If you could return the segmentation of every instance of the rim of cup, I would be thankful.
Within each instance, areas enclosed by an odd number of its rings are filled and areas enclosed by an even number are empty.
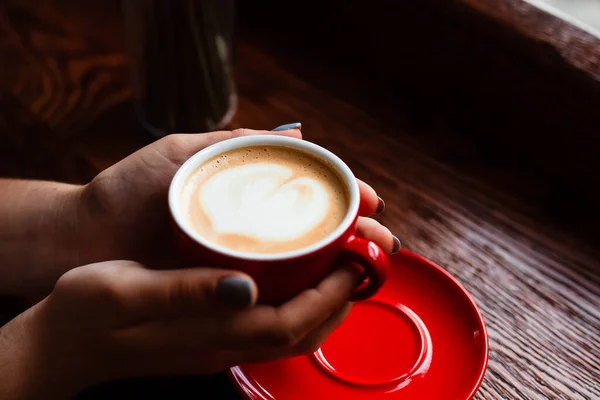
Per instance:
[[[342,235],[351,225],[358,214],[360,199],[358,184],[350,168],[337,156],[328,150],[318,145],[304,140],[282,136],[268,135],[255,135],[228,139],[214,144],[198,152],[192,156],[178,169],[171,182],[168,195],[169,208],[172,216],[179,227],[194,241],[215,252],[231,257],[255,261],[277,261],[305,256],[329,245]],[[350,199],[349,206],[344,218],[338,227],[324,238],[303,248],[291,251],[275,253],[255,253],[232,250],[207,240],[195,231],[186,220],[180,206],[183,187],[191,174],[201,165],[210,159],[223,153],[239,148],[265,145],[270,146],[288,147],[302,152],[319,159],[334,169],[342,179],[347,188]]]

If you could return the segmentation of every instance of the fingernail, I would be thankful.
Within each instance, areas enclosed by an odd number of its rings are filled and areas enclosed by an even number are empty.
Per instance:
[[[378,204],[377,208],[375,212],[375,215],[381,214],[385,209],[385,204],[384,200],[380,197],[378,195]]]
[[[271,130],[274,132],[281,131],[296,129],[301,130],[302,126],[303,125],[299,122],[294,122],[296,123],[292,123],[281,125]]]
[[[394,241],[394,245],[391,253],[392,255],[397,253],[400,251],[401,247],[401,243],[399,239],[394,235],[392,235]]]
[[[216,292],[218,299],[225,305],[234,308],[245,308],[250,306],[253,302],[253,283],[247,278],[235,276],[220,279],[217,285]]]

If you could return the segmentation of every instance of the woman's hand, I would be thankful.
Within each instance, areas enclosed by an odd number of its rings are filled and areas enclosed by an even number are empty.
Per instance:
[[[175,270],[150,270],[132,261],[112,261],[75,268],[61,277],[50,295],[0,329],[0,398],[68,398],[90,385],[112,379],[141,376],[211,373],[239,364],[265,361],[313,352],[347,315],[351,307],[347,300],[358,281],[358,273],[352,268],[336,270],[315,288],[306,291],[279,307],[253,305],[258,295],[256,286],[249,276],[233,271],[205,268],[195,268]]]
[[[192,135],[188,134],[170,135],[134,153],[101,173],[84,188],[81,199],[84,211],[80,220],[82,237],[77,265],[116,259],[129,259],[141,262],[151,267],[162,266],[178,266],[177,254],[172,247],[167,198],[170,182],[177,169],[190,157],[207,146],[226,139],[241,136],[264,134],[274,134],[302,138],[299,128],[276,132],[239,129],[238,130]],[[387,252],[398,251],[399,243],[387,229],[373,219],[359,218],[358,229],[360,235],[370,235]],[[360,214],[364,217],[382,209],[382,202],[371,187],[359,181],[363,206]]]
[[[138,261],[152,267],[161,266],[176,266],[178,262],[176,253],[172,246],[168,204],[168,191],[172,178],[178,169],[186,160],[199,151],[215,143],[234,137],[264,134],[273,134],[301,138],[301,134],[298,128],[279,132],[238,129],[233,131],[225,131],[197,134],[176,134],[167,136],[139,150],[97,175],[83,190],[81,201],[84,211],[81,220],[83,238],[76,265],[116,259],[129,259]]]

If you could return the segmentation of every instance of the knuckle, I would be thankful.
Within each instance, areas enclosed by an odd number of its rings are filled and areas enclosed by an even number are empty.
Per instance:
[[[249,129],[245,128],[238,128],[231,131],[231,136],[234,137],[244,136],[248,135],[249,131]]]
[[[311,288],[306,290],[303,294],[304,298],[305,296],[305,301],[311,304],[318,305],[323,296],[322,292],[319,289],[315,288]]]
[[[99,268],[94,270],[89,279],[96,282],[91,285],[95,285],[96,290],[96,294],[104,299],[113,302],[119,302],[123,296],[122,292],[123,280],[127,278],[124,273],[123,266],[119,264],[112,264],[101,269]]]
[[[198,285],[197,282],[186,280],[181,280],[169,288],[167,295],[166,302],[175,306],[184,306],[199,302],[197,301],[206,297],[207,288],[203,285]]]
[[[184,141],[185,139],[185,135],[183,134],[170,134],[158,140],[157,143],[160,144],[166,148],[175,147],[180,147]]]
[[[358,223],[357,226],[358,230],[364,234],[368,234],[371,230],[373,226],[371,221],[375,221],[372,218],[368,217],[359,217]]]
[[[388,228],[383,225],[379,222],[371,218],[366,218],[361,221],[361,230],[364,236],[371,238],[382,238],[392,235]]]
[[[170,160],[176,162],[180,161],[181,155],[186,153],[185,150],[187,146],[188,139],[185,134],[171,134],[161,139],[156,143],[163,155]]]
[[[313,311],[313,315],[308,318],[314,319],[317,314],[322,316],[331,314],[334,310],[335,304],[330,304],[333,299],[339,297],[340,295],[331,291],[332,290],[319,286],[316,287],[309,289],[301,294],[302,298],[306,305],[310,307]],[[297,322],[298,325],[309,324],[311,323],[306,320]]]
[[[365,221],[367,221],[367,231],[371,234],[377,234],[383,227],[379,222],[371,218],[369,218]]]
[[[76,268],[64,274],[56,283],[53,293],[60,298],[77,300],[95,298],[111,304],[119,302],[122,297],[122,286],[121,282],[124,276],[124,267],[131,262],[111,262],[88,265]]]
[[[81,274],[82,276],[81,270],[82,266],[68,271],[59,278],[56,283],[52,292],[56,295],[62,295],[70,293],[77,285],[77,283],[80,279]]]

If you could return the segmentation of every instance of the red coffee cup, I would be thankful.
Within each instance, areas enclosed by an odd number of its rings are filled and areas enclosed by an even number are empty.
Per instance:
[[[384,251],[374,243],[356,235],[356,225],[359,213],[361,199],[357,182],[349,167],[333,153],[309,141],[274,135],[260,135],[240,137],[223,141],[210,146],[195,154],[182,165],[173,178],[169,191],[169,206],[175,229],[177,244],[188,265],[235,269],[249,274],[255,281],[259,289],[259,302],[265,304],[279,304],[290,299],[305,290],[314,287],[339,263],[349,263],[362,270],[365,278],[351,297],[352,301],[364,300],[374,295],[386,280],[389,268],[389,260]],[[341,224],[331,233],[321,240],[301,249],[282,253],[268,254],[246,253],[229,249],[211,242],[197,233],[186,220],[181,208],[181,193],[188,178],[198,167],[214,157],[226,152],[239,148],[265,145],[291,148],[321,160],[337,172],[347,186],[349,195],[349,207]]]

